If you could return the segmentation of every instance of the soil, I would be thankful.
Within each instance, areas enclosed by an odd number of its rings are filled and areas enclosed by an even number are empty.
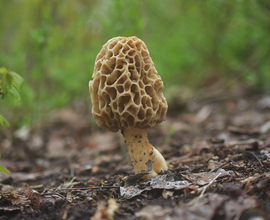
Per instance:
[[[171,105],[166,121],[148,131],[149,141],[162,153],[169,165],[169,170],[150,180],[140,180],[140,176],[134,174],[127,150],[121,133],[111,133],[97,127],[88,109],[80,102],[70,108],[54,111],[48,121],[15,131],[11,129],[0,132],[1,165],[9,169],[10,175],[0,173],[0,219],[28,219],[66,220],[85,219],[99,220],[104,219],[134,220],[139,219],[164,219],[168,220],[181,219],[270,219],[270,96],[266,94],[255,94],[246,92],[238,93],[201,94],[186,101],[174,101]]]

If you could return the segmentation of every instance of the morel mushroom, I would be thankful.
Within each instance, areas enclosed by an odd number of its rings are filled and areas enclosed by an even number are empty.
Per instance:
[[[126,141],[130,157],[136,174],[148,170],[146,163],[150,160],[152,163],[152,171],[145,178],[150,178],[168,169],[166,162],[164,158],[159,151],[150,144],[147,137],[147,129],[155,126],[165,120],[167,109],[167,102],[162,92],[163,88],[163,83],[155,68],[145,43],[136,37],[116,37],[109,40],[102,48],[96,59],[93,75],[93,79],[89,83],[90,94],[92,102],[92,113],[94,118],[99,126],[113,132],[121,131]]]

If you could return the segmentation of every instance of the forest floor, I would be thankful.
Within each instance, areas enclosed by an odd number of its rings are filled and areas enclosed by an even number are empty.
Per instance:
[[[148,131],[149,140],[164,156],[169,166],[168,171],[149,180],[144,181],[129,177],[134,174],[129,156],[121,134],[108,132],[97,127],[88,111],[78,105],[71,108],[63,109],[53,112],[50,119],[45,122],[13,132],[6,130],[0,134],[1,164],[9,170],[10,176],[0,172],[0,220],[28,219],[66,220],[137,219],[151,220],[158,219],[172,220],[181,219],[195,220],[220,219],[228,220],[243,219],[270,219],[270,96],[265,94],[251,94],[247,92],[229,93],[215,93],[210,91],[193,98],[187,102],[175,99],[169,110],[166,121]]]

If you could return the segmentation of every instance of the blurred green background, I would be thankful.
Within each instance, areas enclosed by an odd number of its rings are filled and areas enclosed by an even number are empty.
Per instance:
[[[170,0],[50,0],[0,0],[0,67],[6,67],[22,75],[25,81],[21,92],[22,100],[18,106],[14,106],[13,99],[0,100],[0,114],[4,115],[11,123],[20,126],[45,118],[52,109],[68,106],[75,102],[83,102],[90,106],[88,83],[92,76],[95,58],[102,46],[111,38],[117,36],[130,36],[135,35],[140,38],[146,43],[156,67],[164,82],[165,92],[173,87],[187,87],[195,90],[220,82],[229,89],[243,85],[254,89],[267,91],[270,87],[270,0],[264,0]]]

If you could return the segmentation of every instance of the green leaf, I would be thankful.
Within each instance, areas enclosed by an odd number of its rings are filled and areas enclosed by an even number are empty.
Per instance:
[[[5,93],[1,93],[0,95],[2,100],[3,99],[5,98]]]
[[[3,99],[4,98],[5,98],[8,92],[8,86],[4,84],[1,86],[1,91],[2,95],[1,93]]]
[[[0,96],[2,94],[4,90],[3,89],[3,85],[2,87],[3,84],[1,79],[0,82]]]
[[[19,92],[20,91],[20,87],[23,81],[23,78],[18,74],[14,72],[10,71],[9,73],[12,77],[13,78],[12,83],[16,88]]]
[[[9,174],[8,170],[4,167],[0,165],[0,172],[4,173]]]
[[[8,121],[1,115],[0,116],[0,122],[2,126],[4,126],[4,122],[9,128],[10,125]]]
[[[21,98],[21,97],[18,91],[15,87],[12,86],[9,90],[9,92],[15,99],[15,103],[16,105],[20,102]]]
[[[1,67],[3,68],[0,68],[0,74],[4,75],[8,72],[6,68],[5,67]]]
[[[11,74],[9,73],[11,72],[7,72],[3,77],[3,80],[4,84],[8,84],[6,85],[11,86],[12,84],[13,78]]]

